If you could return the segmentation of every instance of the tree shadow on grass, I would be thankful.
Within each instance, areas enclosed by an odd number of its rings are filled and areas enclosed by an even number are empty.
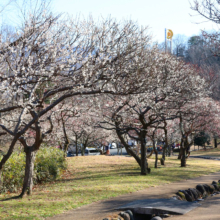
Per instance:
[[[22,198],[19,194],[18,196],[14,196],[9,198],[1,199],[0,201],[6,201],[13,200],[22,199]]]
[[[141,176],[139,170],[135,171],[131,171],[124,172],[115,171],[111,171],[111,175],[108,174],[110,173],[104,173],[106,174],[102,173],[102,174],[91,175],[80,177],[66,179],[56,180],[56,182],[67,182],[71,181],[78,180],[94,179],[95,181],[98,180],[107,178],[111,176],[117,175],[118,176]],[[121,170],[119,171],[124,171],[122,170]],[[126,171],[126,169],[124,170]]]

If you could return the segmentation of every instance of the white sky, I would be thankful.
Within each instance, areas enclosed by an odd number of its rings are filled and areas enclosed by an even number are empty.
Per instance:
[[[188,36],[199,34],[200,30],[207,30],[218,29],[213,23],[209,22],[201,23],[201,22],[206,20],[201,17],[197,16],[195,17],[196,13],[190,9],[190,2],[194,1],[192,0],[127,0],[54,0],[53,9],[56,12],[67,12],[75,16],[80,14],[87,18],[91,14],[95,19],[101,16],[106,17],[110,15],[118,20],[125,19],[131,19],[138,22],[141,25],[150,27],[150,31],[154,37],[154,41],[162,42],[164,39],[164,29],[167,28],[172,30],[175,38],[175,34],[180,34]],[[195,15],[190,17],[190,14]],[[201,24],[195,24],[199,22]]]

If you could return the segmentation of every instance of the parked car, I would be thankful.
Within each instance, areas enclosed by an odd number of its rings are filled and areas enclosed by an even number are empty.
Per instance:
[[[113,144],[112,142],[110,148],[113,149],[117,148],[117,144],[113,142]]]
[[[73,157],[74,156],[73,152],[69,151],[67,151],[67,157]]]
[[[100,151],[95,148],[86,148],[85,150],[85,154],[90,155],[100,155]]]
[[[70,144],[68,148],[68,151],[74,153],[72,154],[76,154],[76,146],[72,144]],[[81,147],[82,146],[78,145],[78,153],[81,153]]]

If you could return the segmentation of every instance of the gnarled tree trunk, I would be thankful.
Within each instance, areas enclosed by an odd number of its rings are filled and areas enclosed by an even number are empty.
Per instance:
[[[34,165],[36,153],[37,152],[32,150],[34,149],[31,147],[27,147],[25,150],[26,158],[25,173],[23,185],[22,191],[20,195],[20,197],[23,197],[25,193],[26,191],[28,195],[31,195],[32,193],[33,183],[34,169]]]
[[[131,149],[130,148],[130,147],[126,142],[120,133],[119,130],[116,130],[117,135],[121,142],[124,146],[128,154],[130,154],[133,158],[134,156],[134,158],[140,167],[141,167],[141,160],[139,156]]]

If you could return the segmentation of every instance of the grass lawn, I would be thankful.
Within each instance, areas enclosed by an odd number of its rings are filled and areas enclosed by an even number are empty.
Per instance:
[[[204,149],[197,151],[193,151],[192,150],[191,155],[196,156],[201,156],[214,157],[219,158],[220,156],[220,148],[207,148],[206,152]]]
[[[63,176],[62,180],[47,184],[40,185],[35,188],[32,197],[25,197],[21,200],[17,200],[1,201],[0,205],[1,219],[43,219],[49,216],[51,216],[100,200],[102,200],[128,193],[137,191],[148,187],[195,177],[214,172],[220,171],[219,161],[196,159],[189,159],[187,162],[188,166],[185,168],[180,168],[180,161],[173,157],[166,160],[166,166],[158,169],[151,168],[151,174],[146,176],[140,176],[140,170],[134,159],[130,157],[108,156],[88,156],[84,157],[77,157],[67,158],[68,162],[68,170]],[[8,198],[16,194],[1,194],[0,199]],[[154,159],[149,159],[150,167],[153,167]]]

